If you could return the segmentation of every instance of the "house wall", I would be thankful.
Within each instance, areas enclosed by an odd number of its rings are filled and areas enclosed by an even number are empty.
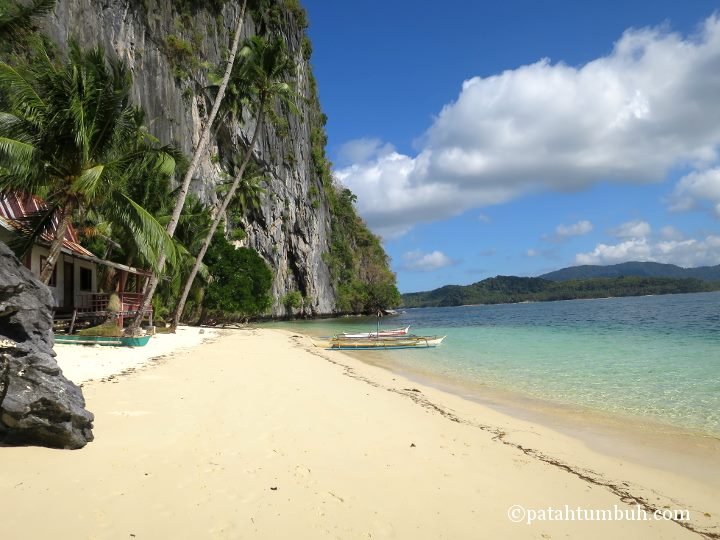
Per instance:
[[[95,264],[75,258],[65,253],[61,253],[56,266],[56,286],[50,287],[56,306],[64,306],[66,302],[64,296],[64,284],[66,279],[72,279],[74,284],[75,298],[76,307],[82,307],[89,303],[91,295],[97,291],[97,268]],[[30,260],[30,270],[39,277],[41,269],[41,257],[47,257],[49,251],[47,248],[40,246],[34,246],[31,253]],[[84,291],[80,290],[80,268],[85,268],[91,270],[91,286],[90,290]],[[74,276],[65,276],[65,269],[64,264],[66,261],[74,265]]]

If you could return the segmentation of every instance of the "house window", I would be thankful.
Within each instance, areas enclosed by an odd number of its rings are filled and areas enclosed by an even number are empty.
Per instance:
[[[57,287],[57,265],[55,265],[53,269],[51,277],[48,286],[53,287]],[[41,255],[40,260],[40,274],[45,266],[47,261],[47,257]]]
[[[92,270],[87,268],[81,267],[80,270],[80,290],[84,292],[88,292],[92,291]]]

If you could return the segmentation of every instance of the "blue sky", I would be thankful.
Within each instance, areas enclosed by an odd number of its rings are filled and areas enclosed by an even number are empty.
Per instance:
[[[534,275],[573,264],[590,263],[606,264],[628,260],[655,260],[690,266],[720,263],[720,162],[716,153],[720,144],[720,21],[715,16],[720,0],[605,2],[536,1],[480,2],[405,0],[352,2],[305,0],[314,52],[312,62],[328,124],[328,151],[338,177],[358,195],[358,209],[374,231],[382,236],[403,292],[431,289],[449,283],[469,283],[499,274]]]

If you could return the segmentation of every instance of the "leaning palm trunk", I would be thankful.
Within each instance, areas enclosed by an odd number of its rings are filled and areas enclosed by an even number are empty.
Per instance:
[[[167,227],[168,234],[173,237],[184,205],[193,175],[205,151],[211,129],[223,99],[230,79],[239,46],[241,33],[244,23],[247,0],[245,0],[242,5],[227,66],[223,78],[210,114],[206,123],[202,130],[198,144],[195,149],[191,163],[183,179],[172,215]],[[145,313],[150,305],[161,275],[164,269],[166,259],[165,254],[161,254],[157,266],[157,270],[150,279],[145,288],[142,302],[134,319],[127,330],[129,334],[135,333],[139,328]]]
[[[182,294],[175,310],[171,327],[171,332],[175,331],[178,325],[184,309],[186,301],[196,276],[219,224],[236,192],[243,175],[252,155],[253,149],[259,136],[263,120],[263,103],[260,103],[260,110],[252,138],[243,161],[230,189],[226,195],[220,208],[217,213],[201,247],[191,271],[185,283]]]
[[[58,225],[52,242],[49,251],[45,264],[41,270],[40,281],[44,284],[49,284],[63,245],[65,237],[70,225],[72,219],[73,203],[69,200],[64,206],[61,213],[58,217]]]

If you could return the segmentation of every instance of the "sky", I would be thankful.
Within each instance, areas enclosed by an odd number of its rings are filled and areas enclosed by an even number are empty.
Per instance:
[[[577,264],[611,264],[632,260],[665,262],[687,267],[720,264],[720,0],[648,1],[508,0],[504,2],[403,0],[348,2],[333,0],[305,0],[313,46],[312,65],[327,118],[328,150],[336,179],[356,193],[358,210],[389,253],[401,292],[428,290],[447,284],[467,284],[497,275],[533,276]]]

